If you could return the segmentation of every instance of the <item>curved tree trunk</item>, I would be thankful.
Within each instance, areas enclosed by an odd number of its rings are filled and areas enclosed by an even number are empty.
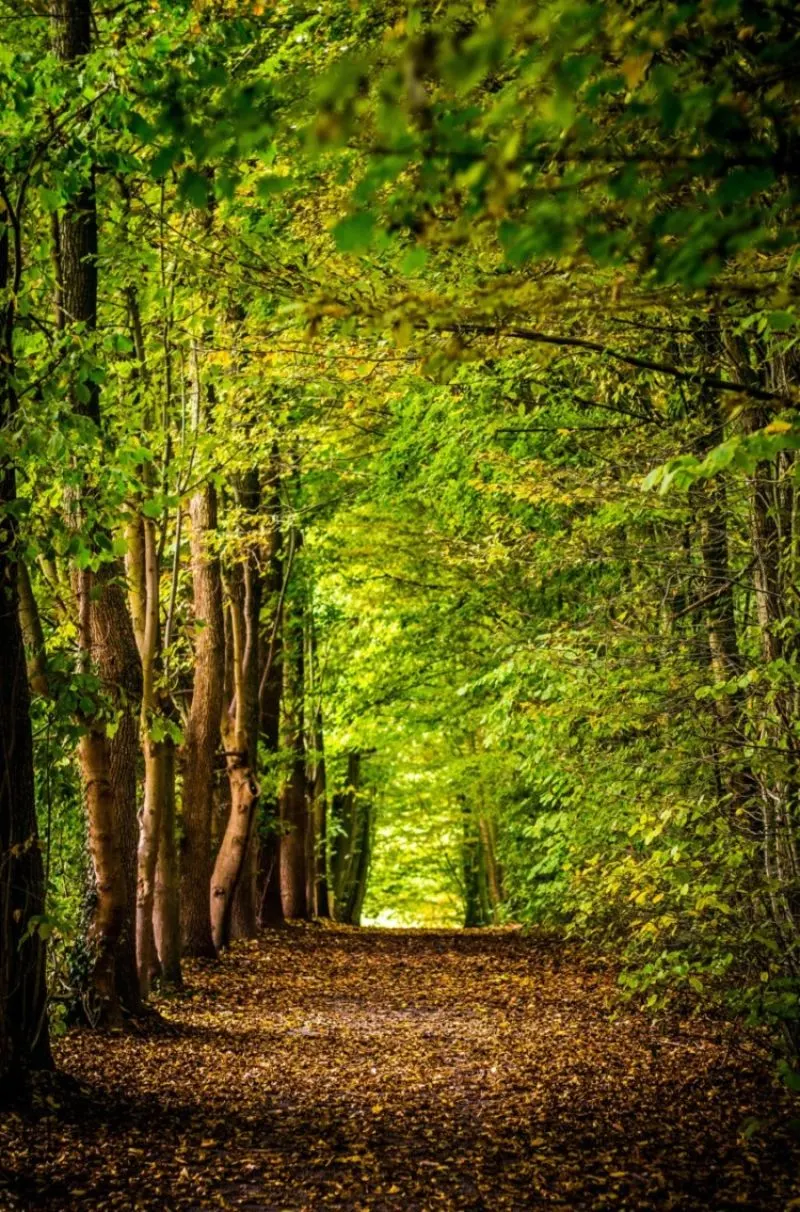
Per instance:
[[[141,712],[142,747],[144,759],[144,795],[139,821],[139,834],[136,861],[136,948],[138,979],[142,997],[148,997],[152,981],[160,971],[153,922],[156,871],[161,835],[161,822],[167,792],[167,768],[164,737],[160,721],[164,706],[156,681],[161,670],[161,652],[158,549],[155,525],[151,518],[141,517],[129,528],[128,547],[129,590],[137,644],[141,658],[143,681]]]

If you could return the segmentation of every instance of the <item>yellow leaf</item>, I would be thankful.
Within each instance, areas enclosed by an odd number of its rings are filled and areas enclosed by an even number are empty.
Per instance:
[[[630,57],[623,62],[620,69],[628,85],[629,89],[633,89],[641,82],[645,75],[652,57],[650,51],[639,55]]]
[[[791,423],[783,420],[775,420],[766,426],[764,432],[768,434],[784,434],[791,431],[793,427]]]

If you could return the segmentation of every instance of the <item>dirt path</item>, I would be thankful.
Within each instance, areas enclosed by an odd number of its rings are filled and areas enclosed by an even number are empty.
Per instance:
[[[752,1041],[731,1038],[728,1028],[688,1021],[665,1032],[637,1014],[614,1019],[607,1006],[612,979],[561,955],[558,945],[505,933],[344,932],[296,929],[236,948],[218,967],[190,967],[188,993],[161,1005],[171,1027],[142,1038],[73,1033],[58,1044],[59,1063],[78,1082],[75,1093],[34,1121],[8,1116],[0,1124],[0,1208],[123,1209],[419,1209],[629,1208],[784,1209],[792,1196],[789,1176],[799,1154],[781,1127],[791,1112],[771,1081],[769,1064]],[[739,1130],[752,1117],[763,1123],[749,1140]]]

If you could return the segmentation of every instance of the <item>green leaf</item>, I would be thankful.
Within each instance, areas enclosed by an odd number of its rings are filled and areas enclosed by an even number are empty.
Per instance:
[[[734,205],[750,197],[755,193],[768,189],[774,182],[774,174],[770,168],[750,167],[736,167],[727,176],[720,185],[717,191],[717,197],[719,202],[726,205]]]
[[[425,248],[419,246],[410,250],[403,259],[401,266],[402,272],[409,276],[414,276],[424,269],[428,259],[428,254]]]
[[[171,145],[162,148],[158,152],[151,163],[150,169],[152,177],[157,180],[165,176],[177,161],[180,155],[180,149]]]
[[[786,332],[791,330],[794,326],[796,322],[796,318],[794,314],[787,311],[773,311],[768,314],[768,323],[771,330],[775,332]]]
[[[206,208],[209,200],[209,181],[205,176],[193,169],[187,167],[182,174],[179,185],[179,195],[193,206],[200,209]]]
[[[359,252],[365,250],[372,242],[376,220],[374,215],[367,211],[362,211],[340,221],[333,229],[334,240],[339,251],[346,252]]]

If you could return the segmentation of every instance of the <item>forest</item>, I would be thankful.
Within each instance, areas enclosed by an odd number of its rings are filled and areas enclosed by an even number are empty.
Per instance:
[[[0,0],[0,1209],[507,1209],[800,1207],[800,167],[800,9],[785,0]]]

